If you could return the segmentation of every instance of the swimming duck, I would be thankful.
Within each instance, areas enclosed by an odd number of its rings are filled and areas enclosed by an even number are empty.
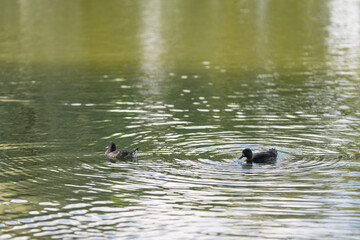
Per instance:
[[[242,156],[239,157],[239,159],[246,157],[246,162],[249,163],[270,163],[275,161],[277,157],[277,150],[274,148],[272,148],[265,152],[260,152],[253,154],[252,150],[248,148],[247,148],[242,151]]]
[[[138,148],[132,151],[124,149],[122,149],[116,150],[116,146],[114,142],[110,142],[108,146],[106,147],[107,149],[105,153],[105,156],[110,160],[122,159],[129,158],[136,158],[137,156]]]

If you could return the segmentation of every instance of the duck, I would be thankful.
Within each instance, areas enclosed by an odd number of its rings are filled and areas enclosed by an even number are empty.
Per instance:
[[[111,141],[106,148],[107,148],[105,155],[109,160],[113,160],[131,158],[136,158],[139,148],[137,148],[134,150],[133,151],[125,149],[120,149],[116,150],[116,146],[114,142]]]
[[[249,148],[247,148],[242,151],[242,155],[238,158],[241,159],[244,157],[246,157],[246,162],[251,164],[252,163],[272,163],[277,160],[276,159],[278,154],[276,149],[274,148],[272,148],[267,151],[263,152],[253,153],[251,149]]]

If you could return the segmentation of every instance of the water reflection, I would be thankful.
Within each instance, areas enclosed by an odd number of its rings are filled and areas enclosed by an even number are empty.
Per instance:
[[[0,53],[0,182],[0,238],[188,238],[211,239],[215,236],[226,238],[297,238],[356,239],[360,233],[358,221],[360,200],[358,175],[360,106],[358,98],[359,6],[356,1],[160,1],[65,2],[60,1],[29,3],[22,1],[1,1],[0,47],[5,50]],[[276,164],[245,164],[237,159],[245,147],[259,151],[274,147],[278,149],[279,156]],[[104,148],[111,139],[121,148],[141,148],[137,161],[108,162],[104,155]]]
[[[144,2],[142,8],[143,8],[142,13],[143,18],[142,23],[143,28],[139,37],[142,46],[142,59],[141,64],[144,72],[151,76],[155,74],[160,72],[164,68],[161,56],[164,52],[165,45],[165,41],[162,36],[162,26],[163,22],[161,18],[162,14],[161,15],[162,9],[161,1],[155,1],[151,2]]]
[[[326,27],[329,34],[328,38],[326,39],[328,47],[329,57],[329,64],[336,69],[336,67],[341,68],[340,72],[344,71],[346,75],[352,75],[357,73],[352,72],[359,68],[359,62],[357,58],[358,54],[353,50],[359,48],[360,30],[359,12],[360,7],[357,1],[347,1],[344,3],[343,1],[331,0],[328,5],[330,17],[329,25]]]

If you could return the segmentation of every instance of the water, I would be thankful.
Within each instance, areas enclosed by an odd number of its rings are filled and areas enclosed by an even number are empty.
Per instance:
[[[0,113],[0,239],[88,238],[93,239],[313,239],[358,239],[360,232],[360,193],[359,162],[360,108],[359,91],[360,41],[359,1],[335,1],[94,1],[37,1],[37,5],[24,1],[1,1],[0,6]],[[237,159],[246,146],[258,152],[275,146],[280,156],[275,164],[244,164]],[[114,141],[121,148],[141,148],[137,159],[110,163],[103,155],[109,141]]]

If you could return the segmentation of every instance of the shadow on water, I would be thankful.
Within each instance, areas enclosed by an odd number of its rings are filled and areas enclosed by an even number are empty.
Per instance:
[[[136,158],[126,159],[119,159],[121,160],[115,159],[117,160],[113,159],[112,159],[107,160],[111,163],[121,163],[125,162],[130,163],[139,164],[139,162],[137,158],[136,156]]]

